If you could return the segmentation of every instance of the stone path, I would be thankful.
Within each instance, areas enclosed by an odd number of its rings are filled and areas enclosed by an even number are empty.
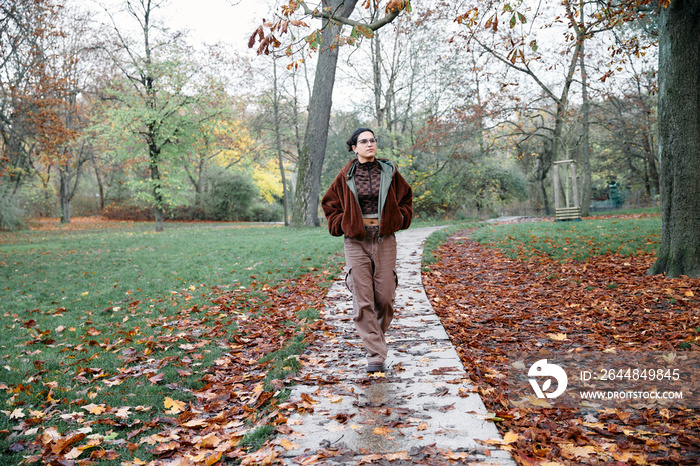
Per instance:
[[[397,233],[399,286],[396,296],[396,317],[387,334],[389,350],[386,376],[371,376],[366,373],[366,359],[352,322],[352,298],[344,283],[344,276],[339,278],[329,292],[322,318],[332,327],[325,341],[311,347],[300,359],[304,365],[299,384],[293,390],[290,399],[308,408],[305,414],[292,414],[277,441],[285,464],[353,465],[365,463],[380,464],[466,464],[481,463],[516,465],[507,452],[479,444],[475,440],[500,439],[494,424],[486,419],[487,413],[482,401],[469,384],[459,357],[426,297],[421,281],[422,246],[425,238],[438,228],[420,228]]]

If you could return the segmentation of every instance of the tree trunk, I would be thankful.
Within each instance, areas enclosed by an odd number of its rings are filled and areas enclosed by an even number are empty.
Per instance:
[[[160,150],[155,144],[151,143],[149,146],[149,156],[150,162],[151,180],[153,187],[155,226],[155,232],[164,232],[164,198],[162,190],[162,182],[159,167],[159,160]]]
[[[291,220],[293,226],[319,226],[318,210],[321,174],[328,136],[332,98],[338,55],[338,47],[335,39],[340,34],[341,26],[324,19],[322,38],[323,43],[320,49],[312,93],[309,104],[309,114],[303,148],[299,155],[297,186]],[[338,11],[340,16],[348,17],[355,7],[358,0],[323,0],[323,9],[330,7],[332,11]]]
[[[373,72],[373,84],[374,96],[375,112],[378,128],[382,128],[384,124],[384,111],[381,104],[382,92],[382,87],[381,72],[382,64],[381,45],[379,33],[376,33],[371,43],[371,56]]]
[[[61,203],[62,211],[61,223],[66,224],[70,223],[71,217],[71,201],[68,199],[62,199]]]
[[[581,162],[583,174],[583,180],[581,192],[581,217],[589,217],[589,210],[592,194],[592,182],[590,158],[590,101],[588,91],[587,73],[585,65],[585,47],[584,38],[580,37],[580,43],[579,60],[581,72],[582,96],[582,135]],[[580,3],[580,11],[581,23],[584,23],[584,15],[583,0]]]
[[[659,25],[659,131],[660,181],[662,216],[662,238],[657,260],[650,270],[650,274],[664,273],[669,277],[685,275],[695,278],[700,277],[700,198],[700,38],[697,31],[700,20],[700,2],[675,0],[666,9],[662,9]]]
[[[277,68],[276,58],[273,62],[273,104],[274,116],[275,136],[276,148],[283,191],[284,226],[289,226],[288,213],[288,196],[286,184],[286,178],[283,160],[281,139],[280,126],[279,103]]]
[[[98,189],[100,201],[100,212],[104,211],[104,189],[103,182],[93,155],[91,159],[93,166],[96,178],[98,185]]]
[[[70,223],[71,217],[70,202],[71,204],[71,197],[69,194],[69,183],[70,181],[68,176],[66,173],[59,169],[59,177],[60,185],[59,194],[61,210],[61,216],[60,223],[66,224]]]
[[[551,160],[545,160],[544,154],[539,154],[535,161],[535,182],[536,192],[535,209],[538,214],[550,215],[550,211],[546,188],[547,186],[546,179],[548,171],[548,167],[552,166]]]
[[[40,209],[40,215],[44,217],[51,217],[54,213],[51,207],[51,198],[48,187],[49,187],[51,179],[51,175],[52,165],[47,165],[46,176],[40,175],[38,177],[42,186],[43,198],[43,202]]]
[[[651,129],[651,124],[647,123],[649,119],[648,114],[645,118],[644,133],[642,140],[643,147],[646,158],[646,165],[649,177],[649,186],[647,189],[647,194],[652,195],[651,187],[653,187],[655,192],[659,192],[659,176],[657,166],[656,155],[653,149],[654,146],[649,142],[654,140]]]

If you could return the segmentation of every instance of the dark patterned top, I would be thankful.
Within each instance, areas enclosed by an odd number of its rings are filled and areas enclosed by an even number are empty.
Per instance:
[[[364,215],[378,214],[378,204],[381,170],[379,163],[375,159],[374,161],[363,163],[358,162],[354,177],[358,198],[362,213]]]

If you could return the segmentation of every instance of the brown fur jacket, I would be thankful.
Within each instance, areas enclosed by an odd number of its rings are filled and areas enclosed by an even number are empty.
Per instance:
[[[365,232],[362,215],[355,188],[354,177],[357,159],[353,159],[338,174],[322,199],[321,205],[328,222],[329,233],[334,236],[340,236],[344,235],[349,238],[361,239],[365,238]],[[393,162],[382,159],[375,159],[380,163],[381,173],[379,200],[380,224],[379,235],[386,235],[402,229],[407,229],[410,225],[413,213],[412,206],[412,188],[398,172]]]

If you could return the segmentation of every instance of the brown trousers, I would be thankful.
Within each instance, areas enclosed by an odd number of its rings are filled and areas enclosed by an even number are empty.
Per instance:
[[[364,240],[345,238],[344,245],[346,263],[349,268],[346,283],[353,295],[353,319],[368,356],[368,363],[383,363],[387,355],[387,348],[385,334],[394,316],[393,306],[395,293],[398,282],[395,270],[396,262],[396,240],[394,234],[379,236],[377,227],[366,227],[366,235]]]

